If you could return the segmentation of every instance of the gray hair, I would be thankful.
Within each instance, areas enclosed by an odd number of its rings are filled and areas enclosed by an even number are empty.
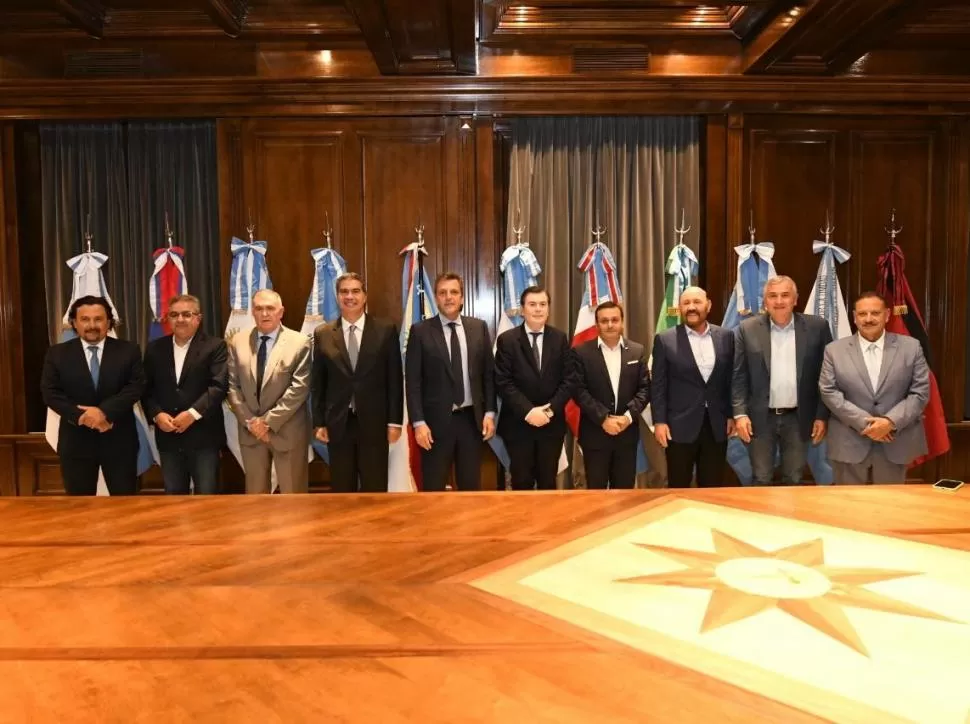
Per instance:
[[[174,296],[169,300],[169,307],[173,306],[178,303],[188,303],[194,306],[196,312],[201,314],[201,303],[199,298],[193,295],[185,293]]]
[[[271,289],[267,288],[265,289],[261,289],[256,292],[255,293],[252,298],[253,303],[255,303],[257,297],[261,295],[266,296],[270,296],[274,298],[277,304],[281,307],[283,306],[283,302],[281,296],[275,291]]]
[[[795,297],[798,296],[797,286],[794,280],[790,277],[786,275],[778,275],[767,280],[764,286],[763,292],[763,296],[766,297],[770,288],[786,283],[790,284],[792,288]]]

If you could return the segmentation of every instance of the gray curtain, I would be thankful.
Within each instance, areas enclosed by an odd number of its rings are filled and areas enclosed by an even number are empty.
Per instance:
[[[601,239],[614,255],[625,308],[626,336],[650,348],[665,287],[664,262],[676,240],[674,231],[684,209],[691,228],[684,241],[699,255],[701,119],[694,117],[568,117],[560,118],[517,119],[512,123],[507,243],[515,243],[514,227],[525,228],[523,239],[530,242],[543,270],[540,280],[550,291],[552,301],[551,324],[572,333],[584,289],[584,278],[576,266],[586,248],[595,240],[591,232],[598,226],[607,229]],[[662,485],[666,474],[664,455],[649,435],[644,435],[651,471],[638,485]],[[573,484],[583,486],[582,465],[577,457],[572,468]]]
[[[40,126],[42,169],[42,201],[46,294],[50,339],[56,341],[61,329],[61,320],[71,297],[72,275],[65,261],[84,250],[84,234],[88,217],[93,238],[92,248],[110,257],[103,269],[108,288],[122,321],[118,335],[145,346],[151,321],[148,289],[153,267],[152,252],[165,244],[164,215],[168,210],[177,244],[185,248],[189,291],[201,297],[205,328],[212,333],[219,333],[218,188],[215,124],[211,122],[181,122],[177,123],[47,124]]]
[[[165,215],[167,211],[174,235],[174,244],[185,249],[185,262],[189,292],[200,298],[203,315],[203,329],[211,334],[222,336],[220,302],[218,204],[218,177],[215,123],[210,122],[148,123],[130,123],[128,130],[129,212],[131,245],[148,250],[147,266],[139,281],[145,283],[143,319],[150,323],[147,284],[152,268],[151,250],[165,245]]]
[[[85,250],[84,234],[89,229],[93,237],[92,249],[110,257],[103,269],[107,286],[121,318],[118,336],[134,339],[140,323],[137,290],[132,283],[144,267],[144,255],[133,254],[129,244],[128,189],[125,155],[125,134],[122,124],[40,125],[44,267],[49,337],[55,342],[60,337],[63,316],[69,304],[72,290],[72,272],[66,265],[67,260]]]

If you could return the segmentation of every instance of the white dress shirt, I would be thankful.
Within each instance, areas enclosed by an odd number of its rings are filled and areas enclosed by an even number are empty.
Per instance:
[[[346,346],[349,350],[350,334],[350,327],[352,324],[355,328],[355,335],[359,352],[365,322],[366,314],[364,314],[355,322],[350,322],[344,318],[341,317],[341,323],[344,340]]]
[[[774,408],[796,408],[798,403],[797,386],[797,371],[796,336],[793,317],[785,327],[779,327],[771,320],[770,325],[770,339],[771,349],[769,407]]]
[[[614,395],[614,409],[610,414],[617,414],[618,410],[619,398],[618,390],[620,378],[622,370],[622,353],[624,346],[624,341],[621,335],[616,347],[612,349],[604,342],[602,338],[598,338],[597,342],[604,359],[610,379]],[[624,415],[632,421],[632,417],[628,409]]]
[[[184,345],[180,345],[173,335],[173,350],[176,385],[180,382],[185,360],[194,337],[190,338]],[[195,420],[201,419],[202,415],[193,408],[189,408],[189,412]]]
[[[877,391],[883,356],[885,340],[885,332],[876,341],[872,342],[866,339],[860,334],[858,336],[860,347],[874,394]]]
[[[709,380],[716,362],[715,351],[710,324],[706,324],[705,330],[699,333],[689,327],[686,327],[687,336],[695,362],[705,383]]]
[[[97,348],[97,355],[99,366],[99,370],[103,362],[103,354],[106,336],[98,343],[93,345],[82,339],[81,340],[83,347],[84,355],[90,371],[91,365],[91,354],[88,349],[93,346]]]
[[[456,325],[456,329],[459,343],[462,365],[464,398],[462,404],[454,406],[456,409],[466,407],[472,405],[472,396],[468,360],[467,341],[460,314],[455,320],[450,320],[442,314],[439,315],[443,329],[446,346],[450,357],[451,353],[451,334],[452,328],[449,326],[453,321]]]

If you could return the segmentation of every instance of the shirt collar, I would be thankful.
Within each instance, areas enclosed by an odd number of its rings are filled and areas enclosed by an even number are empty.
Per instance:
[[[257,329],[257,339],[259,339],[263,336],[269,336],[271,344],[275,344],[281,331],[282,327],[278,326],[275,330],[265,335]]]
[[[618,344],[616,348],[612,350],[608,347],[601,337],[597,337],[597,342],[599,350],[604,348],[608,351],[615,351],[618,349],[625,348],[626,346],[623,336],[619,338]]]
[[[103,353],[107,336],[98,343],[93,345],[81,339],[86,354],[89,354],[88,350],[92,345],[98,349],[99,355]]]
[[[795,319],[794,314],[788,324],[783,327],[778,326],[769,316],[770,328],[773,331],[785,332],[790,330],[793,328]]]
[[[688,336],[693,336],[699,338],[710,337],[712,336],[711,329],[711,324],[707,322],[705,331],[703,333],[699,333],[694,330],[685,324],[686,332]]]
[[[455,323],[457,327],[463,327],[461,316],[460,314],[455,320],[449,320],[443,313],[439,313],[439,318],[441,322],[443,328],[447,327],[451,322]]]
[[[881,335],[874,343],[864,338],[859,332],[858,337],[860,346],[864,351],[868,349],[870,345],[875,344],[877,348],[880,352],[883,351],[885,343],[886,335],[885,330]]]
[[[194,335],[186,341],[184,345],[183,344],[179,344],[174,335],[173,335],[172,339],[174,347],[180,349],[187,349],[191,344],[194,339]]]
[[[356,327],[356,331],[362,332],[364,328],[365,322],[366,314],[364,314],[355,322],[349,322],[346,318],[341,317],[341,324],[343,332],[346,333],[348,332],[349,328],[352,324]]]
[[[530,329],[527,325],[523,324],[523,327],[528,336],[535,334],[543,335],[545,331],[545,326],[541,327],[537,332]]]

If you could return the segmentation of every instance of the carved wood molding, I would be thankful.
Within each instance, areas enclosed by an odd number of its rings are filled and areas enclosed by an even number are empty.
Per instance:
[[[638,114],[646,113],[801,112],[843,113],[970,114],[970,80],[885,81],[866,78],[824,79],[738,76],[722,77],[697,76],[624,79],[554,78],[539,79],[443,77],[331,79],[271,82],[253,79],[154,79],[150,81],[13,81],[0,84],[0,117],[37,118],[138,117],[163,114],[167,117],[188,117],[200,114],[261,116],[340,115],[516,114],[579,113]]]

